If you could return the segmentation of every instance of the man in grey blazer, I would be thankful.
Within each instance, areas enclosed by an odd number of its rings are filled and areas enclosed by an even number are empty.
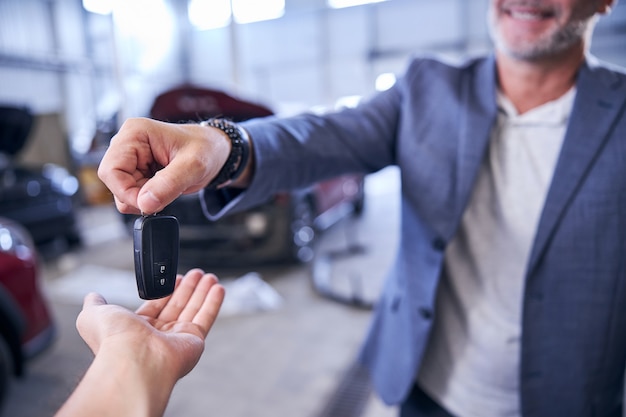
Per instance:
[[[156,213],[180,194],[200,191],[206,215],[213,218],[258,204],[272,194],[349,172],[374,172],[392,164],[400,167],[402,186],[400,243],[397,257],[384,286],[361,356],[383,401],[401,405],[401,416],[523,417],[621,417],[626,361],[626,74],[598,62],[587,54],[590,35],[597,16],[609,12],[614,0],[491,0],[489,22],[496,53],[453,65],[433,58],[416,58],[395,86],[355,108],[324,116],[306,114],[288,119],[259,119],[239,125],[217,120],[201,125],[171,125],[143,119],[128,120],[114,139],[98,170],[102,181],[113,191],[118,209],[126,213]]]

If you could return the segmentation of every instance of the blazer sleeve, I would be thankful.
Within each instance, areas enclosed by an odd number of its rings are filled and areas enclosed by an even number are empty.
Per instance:
[[[371,173],[395,163],[395,154],[397,129],[403,93],[399,81],[394,87],[378,94],[355,108],[321,115],[308,113],[288,118],[268,117],[241,123],[252,139],[255,155],[255,172],[250,187],[243,191],[229,189],[214,191],[203,190],[200,195],[204,213],[210,219],[214,220],[231,211],[240,211],[262,203],[278,192],[302,188],[323,180],[351,173]]]

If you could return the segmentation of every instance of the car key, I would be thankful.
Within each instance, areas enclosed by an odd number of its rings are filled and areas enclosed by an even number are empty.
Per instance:
[[[176,217],[163,215],[153,215],[149,216],[142,216],[135,220],[133,234],[135,272],[139,296],[143,299],[155,299],[165,297],[172,293],[175,285],[178,263],[179,237],[179,229]]]

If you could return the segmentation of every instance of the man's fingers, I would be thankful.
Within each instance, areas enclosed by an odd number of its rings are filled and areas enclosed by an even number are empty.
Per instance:
[[[163,309],[167,304],[171,296],[172,295],[158,299],[145,301],[135,312],[137,314],[153,318],[157,318]],[[178,274],[176,279],[175,286],[175,292],[182,279],[182,275]]]
[[[147,300],[136,310],[136,314],[144,316],[153,318],[157,318],[167,303],[168,303],[170,296],[162,298],[153,300]]]
[[[181,195],[199,191],[204,188],[217,173],[222,165],[215,160],[216,155],[227,156],[230,149],[230,143],[228,138],[224,139],[220,133],[211,135],[211,131],[202,126],[191,124],[172,125],[159,122],[162,129],[158,132],[153,132],[150,137],[150,149],[162,168],[143,185],[137,199],[138,206],[141,211],[148,213],[158,212]]]
[[[165,322],[170,322],[179,321],[180,316],[187,305],[204,273],[201,269],[192,269],[186,273],[182,280],[167,302],[158,316],[158,319]]]
[[[173,169],[171,165],[168,166],[159,171],[151,178],[146,182],[137,195],[137,206],[142,213],[150,214],[160,212],[163,208],[180,196],[181,192],[176,180],[169,179],[178,175],[167,175]],[[185,177],[180,172],[177,177]]]
[[[141,214],[140,210],[133,205],[130,205],[123,202],[116,196],[114,196],[114,199],[117,210],[121,213],[128,214]]]
[[[185,307],[179,317],[180,321],[192,322],[202,307],[212,286],[217,283],[218,280],[216,276],[212,274],[204,274],[199,281]]]
[[[205,338],[211,328],[217,317],[225,295],[225,290],[223,286],[215,282],[210,288],[208,295],[205,298],[203,303],[193,319],[192,322],[201,328]]]
[[[184,193],[189,193],[198,191],[208,184],[209,178],[206,172],[207,167],[204,162],[200,162],[199,156],[194,154],[190,157],[178,156],[170,160],[169,164],[157,172],[152,178],[148,179],[137,195],[137,205],[140,210],[145,213],[153,213],[161,211],[162,209]]]
[[[99,165],[97,173],[99,178],[109,189],[116,198],[128,204],[133,205],[136,201],[139,190],[143,183],[141,174],[138,170],[138,165],[137,150],[132,143],[127,142],[119,146],[111,146],[104,155]]]
[[[202,126],[191,124],[170,124],[152,120],[138,118],[127,120],[113,139],[99,166],[98,176],[111,191],[116,198],[116,205],[122,213],[133,213],[142,212],[150,214],[158,212],[182,194],[201,190],[217,172],[221,164],[214,160],[216,156],[224,157],[228,155],[230,143],[228,139]]]
[[[166,323],[176,322],[185,323],[192,323],[198,326],[206,337],[218,314],[225,295],[225,290],[218,282],[217,276],[210,274],[205,274],[201,269],[193,269],[186,273],[184,277],[178,277],[175,291],[171,296],[156,300],[146,301],[135,313],[156,319]]]

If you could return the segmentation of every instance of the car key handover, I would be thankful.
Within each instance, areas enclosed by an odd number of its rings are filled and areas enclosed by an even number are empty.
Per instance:
[[[179,225],[176,217],[167,215],[143,215],[135,221],[133,233],[135,274],[139,296],[143,299],[155,299],[168,296],[173,292],[177,274],[179,242]]]

